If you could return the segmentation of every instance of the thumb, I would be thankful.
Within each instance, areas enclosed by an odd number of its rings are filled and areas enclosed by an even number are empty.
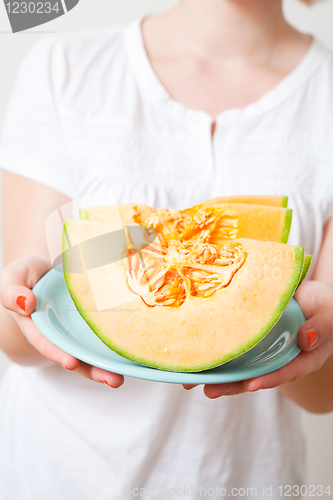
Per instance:
[[[29,315],[36,309],[37,300],[35,296],[32,291],[28,288],[23,286],[17,285],[8,285],[5,290],[1,291],[0,297],[2,305],[8,310],[14,312],[24,315]]]
[[[2,305],[8,310],[25,315],[29,315],[36,309],[36,298],[31,290],[36,283],[51,267],[50,262],[36,257],[23,258],[13,262],[2,270],[1,275],[0,298]]]

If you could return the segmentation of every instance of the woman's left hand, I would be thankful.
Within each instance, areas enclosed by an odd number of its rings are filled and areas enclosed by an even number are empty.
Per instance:
[[[300,328],[297,335],[297,343],[302,351],[294,360],[277,370],[265,375],[242,381],[222,384],[205,385],[204,392],[208,398],[213,399],[225,395],[233,395],[276,387],[306,376],[321,369],[326,360],[333,354],[333,287],[326,283],[318,281],[305,281],[296,293],[295,297],[303,311],[307,320]],[[186,390],[195,386],[184,386]]]

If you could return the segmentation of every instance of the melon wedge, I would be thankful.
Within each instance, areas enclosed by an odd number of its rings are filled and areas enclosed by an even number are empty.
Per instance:
[[[146,205],[124,204],[119,205],[112,205],[95,207],[83,208],[79,210],[80,215],[80,219],[93,220],[108,220],[103,216],[109,216],[113,218],[120,218],[125,221],[128,220],[132,220],[135,212],[135,207],[139,206],[139,212],[147,211],[147,218],[153,210]],[[288,196],[267,195],[265,196],[255,195],[249,196],[241,196],[219,197],[206,201],[196,206],[209,206],[213,204],[224,204],[228,203],[247,204],[261,205],[286,208],[288,204]]]
[[[309,270],[312,261],[312,257],[313,256],[306,254],[304,256],[304,261],[302,273],[297,288],[299,288],[307,274]]]
[[[213,244],[206,241],[172,241],[165,247],[154,242],[141,251],[141,260],[138,253],[129,252],[125,237],[119,244],[119,260],[93,267],[87,256],[86,246],[91,246],[92,254],[98,255],[112,250],[112,236],[118,239],[120,228],[111,223],[67,219],[64,226],[63,241],[63,253],[64,275],[67,286],[78,311],[96,334],[110,349],[131,360],[145,365],[171,371],[188,372],[200,371],[218,366],[247,351],[263,338],[278,320],[291,298],[300,280],[304,263],[304,248],[279,243],[240,238],[222,245]]]
[[[143,204],[119,204],[117,205],[112,205],[102,206],[83,208],[79,209],[80,219],[85,220],[101,220],[117,222],[130,223],[134,223],[135,216],[139,211],[143,218],[147,218],[155,211],[147,205]]]
[[[288,196],[282,196],[270,195],[266,196],[254,195],[249,196],[239,196],[223,197],[219,197],[205,201],[202,205],[210,205],[214,203],[242,203],[247,204],[266,205],[271,206],[282,207],[286,208],[288,204]]]
[[[225,240],[229,240],[239,238],[247,238],[259,240],[276,242],[287,243],[291,225],[292,213],[291,209],[268,206],[251,204],[251,205],[235,203],[213,203],[203,209],[211,212],[216,211],[218,215],[216,224],[211,232],[210,239],[211,243],[221,243]],[[200,213],[200,208],[195,207],[183,211],[184,214]]]
[[[81,209],[80,214],[81,219],[96,221],[106,221],[128,225],[138,224],[153,227],[167,240],[174,239],[191,239],[196,233],[199,224],[203,230],[209,231],[211,243],[221,244],[226,240],[240,238],[248,238],[260,240],[287,243],[291,225],[292,213],[290,209],[278,207],[240,203],[215,203],[208,206],[198,205],[185,210],[155,210],[145,205],[123,204],[104,207],[97,207]]]

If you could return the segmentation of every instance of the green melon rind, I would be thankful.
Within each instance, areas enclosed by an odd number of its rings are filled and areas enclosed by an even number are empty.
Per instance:
[[[96,215],[93,212],[85,211],[85,220],[91,221],[93,222],[101,220],[103,220],[103,215],[105,219],[108,222],[112,220],[111,218],[108,218],[108,216],[101,213],[101,217],[99,218],[97,217],[96,219]]]
[[[95,218],[93,212],[92,215],[89,211],[85,211],[84,215],[84,219],[87,220],[92,221],[96,221],[99,220]]]
[[[90,221],[94,222],[102,220],[104,220],[107,222],[111,222],[112,219],[107,217],[107,215],[100,212],[100,218],[96,217],[96,215],[92,212],[88,210],[84,209],[81,209],[80,218],[81,219]]]
[[[283,208],[287,208],[288,204],[288,196],[283,196],[282,198],[281,207]]]
[[[280,243],[287,243],[290,231],[292,219],[292,210],[290,209],[286,209],[286,212],[284,221],[284,225],[281,238]]]
[[[304,257],[304,263],[302,272],[298,285],[296,289],[298,289],[302,283],[308,272],[312,261],[312,256],[307,254],[305,254]]]
[[[295,247],[295,263],[294,270],[289,281],[289,285],[282,296],[270,319],[267,323],[254,337],[241,347],[216,361],[210,364],[190,366],[185,368],[181,366],[175,366],[171,368],[160,363],[151,362],[128,353],[117,346],[100,330],[98,326],[85,310],[71,284],[70,274],[65,272],[66,263],[64,258],[64,278],[70,294],[73,300],[75,306],[82,317],[102,342],[115,352],[125,358],[142,365],[175,372],[199,372],[219,366],[232,359],[246,352],[256,345],[273,327],[277,322],[290,301],[296,288],[303,270],[304,254],[304,249],[301,247]],[[63,251],[67,250],[68,244],[65,235],[68,225],[66,220],[65,222],[63,236]]]
[[[79,210],[79,219],[81,220],[85,220],[86,213],[86,209],[84,208],[80,209]]]

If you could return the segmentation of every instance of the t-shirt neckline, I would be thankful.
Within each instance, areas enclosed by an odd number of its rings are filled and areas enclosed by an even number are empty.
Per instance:
[[[204,111],[187,107],[183,104],[171,97],[167,90],[159,79],[150,62],[145,48],[142,34],[141,25],[144,15],[128,25],[125,31],[128,55],[134,72],[141,89],[146,93],[149,98],[155,101],[159,101],[161,105],[166,105],[168,110],[173,113],[190,117],[192,121],[207,122],[210,124],[214,121],[218,123],[225,120],[248,116],[260,115],[280,104],[287,99],[298,89],[308,81],[310,77],[314,74],[319,65],[329,56],[329,53],[314,37],[304,57],[294,69],[275,86],[256,101],[242,108],[234,108],[223,111],[216,116],[215,120],[211,115]]]

